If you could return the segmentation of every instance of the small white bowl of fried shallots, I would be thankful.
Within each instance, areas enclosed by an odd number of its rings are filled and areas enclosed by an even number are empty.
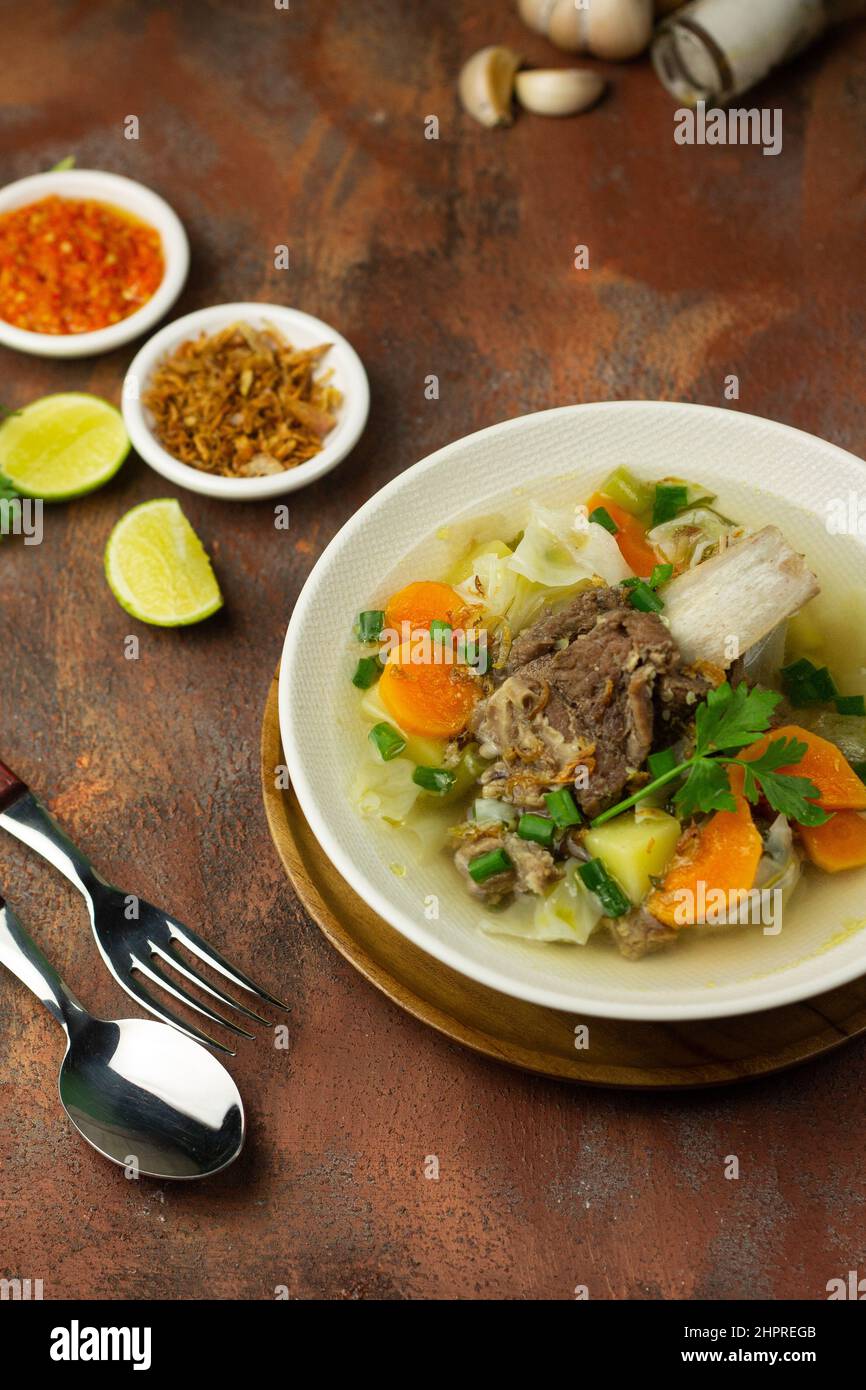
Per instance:
[[[122,411],[133,446],[142,458],[168,481],[205,495],[230,500],[262,500],[294,491],[324,476],[347,456],[363,432],[369,409],[369,385],[363,363],[348,341],[330,325],[295,308],[250,302],[216,305],[183,316],[156,333],[134,357],[123,384]]]

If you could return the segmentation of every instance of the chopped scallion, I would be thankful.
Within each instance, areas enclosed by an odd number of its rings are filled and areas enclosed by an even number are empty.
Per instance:
[[[452,789],[456,780],[455,774],[447,769],[422,766],[417,766],[412,774],[412,778],[416,785],[428,792],[438,795],[444,795]]]
[[[388,723],[383,721],[371,728],[368,737],[384,761],[388,761],[399,755],[406,748],[406,740],[398,730]]]
[[[544,799],[549,813],[557,827],[564,829],[581,823],[581,815],[571,791],[567,788],[561,788],[545,795]]]
[[[499,874],[504,873],[513,868],[512,861],[504,849],[500,848],[479,855],[468,864],[468,871],[473,880],[478,884],[482,884],[492,877]]]
[[[781,668],[781,675],[787,679],[796,680],[804,678],[810,675],[817,669],[812,662],[805,658],[801,658]]]
[[[820,667],[814,674],[812,678],[815,690],[820,700],[836,699],[838,692],[832,677],[827,667]]]
[[[664,608],[664,603],[655,593],[643,579],[630,588],[628,596],[629,602],[634,609],[644,612],[661,612]]]
[[[598,899],[606,915],[613,918],[622,916],[631,909],[630,901],[616,880],[610,876],[601,860],[597,858],[580,865],[577,871],[584,884]]]
[[[554,820],[532,813],[528,813],[521,816],[517,827],[517,833],[520,838],[537,843],[546,847],[552,845],[556,828]]]
[[[598,506],[588,515],[588,522],[600,525],[613,535],[617,534],[619,528],[616,524],[608,511],[602,506]]]
[[[793,706],[802,707],[835,699],[838,694],[835,684],[827,667],[818,668],[806,658],[801,658],[780,670],[783,688]]]
[[[432,640],[440,642],[444,645],[449,641],[452,635],[452,628],[450,624],[442,620],[433,619],[430,623],[429,629]]]
[[[355,629],[359,642],[372,642],[378,640],[385,626],[385,613],[381,610],[367,610],[359,613]]]
[[[668,582],[672,578],[674,566],[670,563],[655,565],[647,582],[652,590],[656,590],[659,586]]]
[[[677,514],[688,506],[688,488],[683,485],[676,485],[656,484],[653,503],[652,526],[655,527],[674,518]]]
[[[382,672],[383,667],[378,657],[368,656],[359,659],[352,681],[354,685],[360,689],[368,689],[377,681]]]

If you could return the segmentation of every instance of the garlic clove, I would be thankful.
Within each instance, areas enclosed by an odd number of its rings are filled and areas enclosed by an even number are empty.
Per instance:
[[[606,85],[602,75],[587,69],[536,69],[518,72],[516,79],[516,96],[521,105],[535,114],[550,116],[561,116],[574,114],[586,110],[599,99]]]
[[[652,34],[654,19],[653,0],[592,0],[587,16],[586,38],[588,50],[596,57],[613,61],[624,61],[639,55],[648,45]]]
[[[503,46],[490,46],[475,53],[463,66],[458,81],[458,89],[461,101],[466,111],[482,124],[490,128],[513,123],[512,104],[515,74],[522,59],[510,49]]]

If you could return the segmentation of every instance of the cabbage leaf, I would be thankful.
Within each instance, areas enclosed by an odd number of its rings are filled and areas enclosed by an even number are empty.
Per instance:
[[[532,582],[550,588],[566,588],[582,581],[600,577],[610,585],[632,576],[632,572],[622,556],[614,536],[602,526],[565,511],[554,511],[531,502],[530,516],[521,541],[507,563],[514,572]]]

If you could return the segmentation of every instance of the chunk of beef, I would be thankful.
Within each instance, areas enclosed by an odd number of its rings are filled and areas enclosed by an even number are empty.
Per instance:
[[[667,747],[686,733],[694,719],[696,705],[704,699],[713,682],[693,667],[679,667],[672,671],[663,673],[657,682],[654,694],[655,714],[655,740],[659,747]]]
[[[603,586],[586,589],[562,608],[548,615],[519,634],[512,644],[505,670],[509,675],[534,660],[555,650],[558,644],[569,643],[576,637],[591,630],[600,614],[622,605],[622,592],[616,588]]]
[[[579,632],[565,647],[536,657],[510,676],[476,711],[472,725],[485,754],[498,755],[498,760],[484,775],[487,792],[526,806],[541,806],[544,792],[552,785],[574,785],[578,802],[589,817],[597,814],[618,798],[629,775],[639,767],[652,747],[655,717],[653,690],[658,673],[673,671],[679,662],[674,644],[657,615],[639,612],[623,604],[618,591],[589,591],[585,596],[616,594],[618,606],[596,609],[591,627],[585,608],[578,618]],[[552,639],[549,628],[542,636],[545,643]]]
[[[632,960],[638,960],[647,954],[666,947],[677,935],[674,929],[661,922],[644,909],[639,907],[622,917],[615,919],[604,919],[611,935],[623,956]]]
[[[524,840],[503,825],[468,822],[456,831],[462,840],[454,855],[455,864],[464,878],[468,890],[475,897],[494,905],[514,892],[541,895],[560,877],[562,872],[550,852],[534,842]],[[469,875],[469,864],[484,853],[503,848],[511,860],[512,868],[494,876],[479,884]]]
[[[505,836],[505,848],[515,867],[516,879],[515,888],[517,892],[543,895],[562,875],[562,870],[549,851],[539,844],[522,839],[515,832],[507,832]]]
[[[454,833],[461,835],[461,841],[454,853],[454,862],[472,896],[493,904],[498,903],[514,890],[516,876],[513,869],[494,875],[479,885],[469,874],[469,864],[476,858],[484,854],[504,847],[504,826],[493,825],[488,829],[486,824],[469,823],[456,829]]]
[[[475,709],[471,725],[485,755],[497,759],[482,777],[485,793],[525,807],[542,807],[544,793],[555,785],[572,786],[582,810],[591,818],[618,800],[629,776],[641,766],[662,726],[665,745],[678,735],[676,715],[686,723],[702,679],[682,670],[678,650],[659,616],[630,608],[620,588],[595,588],[580,595],[565,608],[534,625],[512,645],[506,681]]]

